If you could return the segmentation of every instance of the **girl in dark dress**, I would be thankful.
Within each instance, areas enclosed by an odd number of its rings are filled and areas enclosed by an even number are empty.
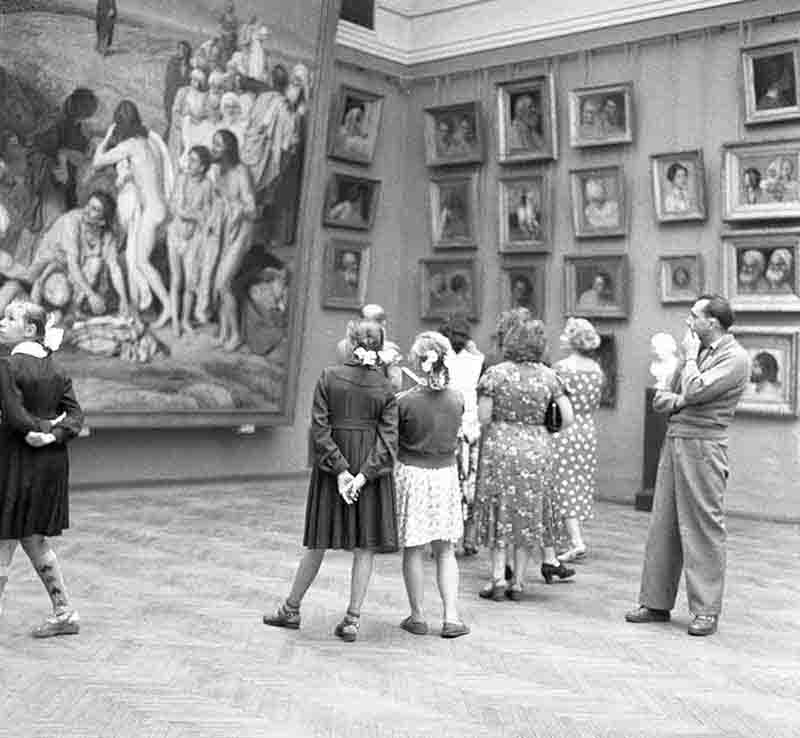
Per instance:
[[[38,305],[16,301],[8,306],[0,323],[0,342],[15,346],[9,358],[0,360],[0,399],[2,403],[2,423],[0,427],[0,597],[7,581],[8,571],[16,546],[19,541],[49,593],[54,614],[32,632],[38,638],[79,633],[78,613],[71,607],[57,557],[46,537],[60,535],[68,525],[68,453],[65,443],[79,434],[84,416],[74,394],[71,381],[53,361],[50,350],[43,345],[46,319],[46,312]]]
[[[381,369],[379,356],[384,340],[383,329],[377,322],[362,319],[350,323],[346,334],[353,351],[343,365],[325,368],[316,386],[312,409],[312,436],[314,448],[314,463],[308,494],[303,544],[307,549],[301,560],[289,595],[274,614],[263,616],[266,625],[296,629],[300,627],[300,606],[304,595],[316,577],[327,549],[353,550],[350,602],[344,619],[336,626],[335,634],[346,641],[356,641],[361,608],[372,571],[375,552],[394,552],[398,549],[395,492],[392,470],[397,451],[398,410],[392,386]]]

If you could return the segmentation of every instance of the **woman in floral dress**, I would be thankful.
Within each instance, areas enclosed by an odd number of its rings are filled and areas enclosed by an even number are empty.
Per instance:
[[[557,363],[554,367],[572,402],[575,416],[575,424],[555,435],[553,447],[556,479],[554,490],[553,509],[557,541],[564,541],[567,548],[559,557],[560,562],[568,562],[584,558],[587,550],[581,534],[581,523],[591,517],[596,488],[597,454],[597,435],[593,416],[599,406],[605,381],[604,371],[590,355],[600,346],[600,337],[592,324],[586,319],[570,317],[561,336],[561,347],[569,351],[569,355]]]
[[[541,321],[528,319],[519,322],[508,331],[503,344],[504,361],[487,370],[478,384],[479,420],[486,426],[480,462],[475,513],[479,542],[491,548],[491,581],[480,593],[482,597],[498,601],[508,597],[515,600],[521,599],[530,549],[541,546],[543,560],[541,572],[548,584],[555,575],[563,579],[574,575],[574,570],[568,569],[557,560],[549,531],[550,508],[546,499],[553,482],[550,435],[544,425],[546,410],[551,399],[555,399],[566,427],[572,423],[572,408],[555,373],[541,362],[546,344],[544,325]],[[506,547],[509,543],[515,545],[513,581],[509,583],[505,577]]]

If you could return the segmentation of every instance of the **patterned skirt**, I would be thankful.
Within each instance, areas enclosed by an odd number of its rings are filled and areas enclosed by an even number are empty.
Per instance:
[[[442,468],[423,468],[397,462],[394,471],[397,500],[398,542],[401,547],[420,546],[436,540],[457,541],[463,534],[463,525],[461,501],[461,492],[457,467],[454,465]]]

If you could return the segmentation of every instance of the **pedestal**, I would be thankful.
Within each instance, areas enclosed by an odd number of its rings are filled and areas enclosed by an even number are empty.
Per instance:
[[[641,491],[636,494],[635,505],[636,510],[650,511],[652,507],[653,493],[655,484],[660,453],[666,433],[668,415],[654,412],[652,405],[655,389],[646,387],[645,396],[644,447]]]

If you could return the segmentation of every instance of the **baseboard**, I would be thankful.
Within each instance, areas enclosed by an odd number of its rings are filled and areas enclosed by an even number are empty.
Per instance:
[[[72,481],[69,489],[77,491],[84,490],[91,491],[105,489],[111,490],[153,488],[171,486],[210,486],[239,483],[246,484],[260,482],[287,481],[297,481],[307,479],[311,470],[307,468],[299,471],[256,474],[226,475],[199,478],[190,476],[178,477],[153,478],[128,480],[84,481]]]

